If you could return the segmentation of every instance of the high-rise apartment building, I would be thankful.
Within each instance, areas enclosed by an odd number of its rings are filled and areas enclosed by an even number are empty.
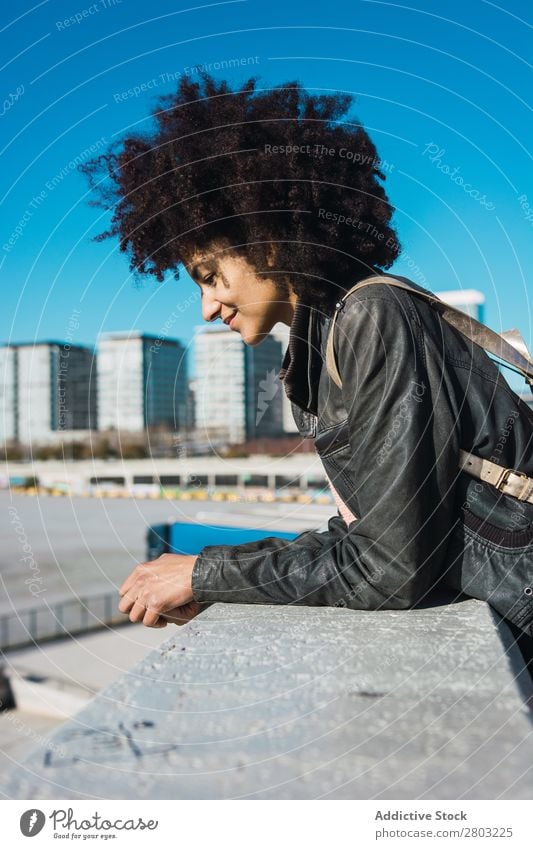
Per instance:
[[[186,425],[188,430],[192,431],[195,429],[196,415],[196,405],[195,401],[196,393],[196,383],[194,379],[189,379],[188,382],[187,396],[186,413]]]
[[[59,341],[44,341],[36,343],[12,344],[0,348],[0,366],[2,377],[2,386],[0,398],[0,427],[3,440],[17,440],[25,444],[29,444],[49,441],[62,432],[96,429],[96,384],[95,357],[92,348]]]
[[[0,347],[0,439],[2,443],[6,441],[13,441],[17,439],[18,426],[17,419],[17,350],[14,346],[9,345]]]
[[[282,400],[283,388],[277,376],[281,365],[281,344],[270,335],[257,346],[246,346],[240,336],[225,326],[198,327],[195,343],[195,368],[196,428],[210,439],[239,443],[253,438],[282,435]]]
[[[187,397],[188,389],[186,355],[185,348],[178,340],[157,337],[133,331],[100,334],[98,341],[98,421],[100,430],[111,428],[122,431],[141,432],[147,428],[162,428],[174,431],[184,430],[187,425]]]
[[[264,437],[277,437],[283,435],[283,405],[284,389],[278,375],[281,366],[282,352],[282,344],[269,334],[258,346],[248,346],[243,343],[245,360],[246,386],[246,431],[247,439],[252,439]]]

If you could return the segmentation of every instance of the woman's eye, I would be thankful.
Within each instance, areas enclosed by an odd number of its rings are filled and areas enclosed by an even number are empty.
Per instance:
[[[212,273],[203,278],[202,282],[205,284],[209,285],[213,282],[215,275],[216,274]]]

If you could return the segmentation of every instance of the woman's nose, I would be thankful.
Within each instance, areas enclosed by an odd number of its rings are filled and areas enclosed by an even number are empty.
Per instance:
[[[202,299],[202,317],[205,322],[211,322],[220,315],[221,305],[213,296],[206,293]]]

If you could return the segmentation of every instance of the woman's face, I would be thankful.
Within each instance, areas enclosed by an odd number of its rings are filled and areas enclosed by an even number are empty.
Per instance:
[[[219,318],[227,324],[231,320],[230,329],[239,332],[245,344],[252,346],[259,344],[279,321],[291,325],[296,300],[296,296],[287,286],[283,287],[272,278],[268,278],[268,269],[260,275],[245,257],[229,253],[223,246],[214,245],[208,250],[194,250],[188,256],[185,266],[189,274],[201,289],[202,318],[207,322]]]

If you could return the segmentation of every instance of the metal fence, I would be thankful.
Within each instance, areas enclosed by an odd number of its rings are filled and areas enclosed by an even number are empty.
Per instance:
[[[19,648],[43,642],[67,637],[71,635],[80,634],[119,624],[124,624],[128,618],[118,610],[118,594],[114,592],[97,595],[64,600],[38,607],[29,608],[7,614],[0,615],[0,650]]]

